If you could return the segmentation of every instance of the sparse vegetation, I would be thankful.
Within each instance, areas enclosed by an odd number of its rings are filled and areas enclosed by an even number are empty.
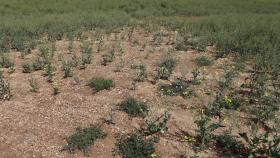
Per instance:
[[[38,154],[28,149],[32,140],[32,147],[47,157],[70,157],[64,153],[58,153],[54,147],[62,142],[61,133],[68,132],[74,125],[87,123],[93,119],[99,123],[99,119],[110,113],[109,117],[99,126],[93,125],[87,128],[79,129],[71,136],[66,139],[67,143],[64,148],[72,153],[77,150],[88,151],[91,145],[98,139],[104,138],[106,134],[99,127],[104,127],[110,131],[110,136],[119,134],[123,135],[115,144],[120,156],[128,158],[185,157],[280,157],[279,119],[280,101],[280,20],[280,4],[279,0],[194,0],[108,0],[50,0],[46,1],[32,0],[0,0],[0,84],[1,132],[0,137],[6,139],[1,145],[0,157],[16,157],[12,154],[28,157]],[[104,157],[111,157],[109,150],[115,141],[103,141],[97,150]],[[109,93],[95,95],[87,92],[86,84],[95,92],[112,89],[118,83],[117,87]],[[22,139],[35,123],[36,131],[29,135],[27,143],[16,141]],[[97,75],[110,76],[115,80],[97,77]],[[157,141],[160,152],[156,153],[154,145]],[[26,93],[28,82],[31,91],[36,93]],[[33,73],[26,83],[27,75],[21,73]],[[124,134],[132,129],[138,134]],[[49,83],[37,76],[42,74]],[[86,83],[90,74],[96,75]],[[199,111],[201,116],[192,121]],[[127,98],[118,104],[116,100]],[[42,151],[42,142],[47,150]],[[62,96],[51,96],[62,92]],[[132,95],[140,99],[127,97]],[[28,123],[31,117],[33,124]],[[13,152],[7,149],[12,146]],[[60,67],[62,71],[55,71]],[[58,132],[60,136],[53,136]]]

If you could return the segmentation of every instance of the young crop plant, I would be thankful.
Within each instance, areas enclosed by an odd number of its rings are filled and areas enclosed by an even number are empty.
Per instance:
[[[40,87],[39,86],[38,82],[32,75],[31,78],[29,80],[29,84],[31,88],[31,90],[29,91],[34,92],[38,92]]]
[[[155,120],[146,121],[147,127],[144,131],[144,134],[147,135],[151,135],[157,133],[161,131],[167,131],[168,127],[167,129],[167,124],[171,116],[169,113],[169,112],[166,111],[163,115],[159,117]]]
[[[10,85],[4,78],[0,73],[0,101],[10,100],[11,96],[12,97]]]
[[[175,68],[176,64],[176,60],[172,58],[167,58],[163,60],[162,60],[159,65],[159,67],[157,71],[157,79],[161,79],[168,80],[168,79],[172,73]]]
[[[117,105],[120,109],[121,110],[127,113],[129,116],[134,117],[145,117],[147,115],[148,111],[148,107],[147,107],[146,103],[139,101],[137,99],[130,97],[128,98]]]
[[[142,136],[138,134],[130,134],[132,135],[122,136],[120,137],[116,145],[119,153],[123,158],[145,158],[156,157],[154,143],[152,140],[147,140]]]
[[[64,73],[64,77],[63,75],[64,78],[72,77],[73,75],[73,71],[71,63],[69,62],[65,63],[67,62],[63,62],[62,68]]]
[[[53,94],[55,96],[59,94],[60,94],[60,90],[59,86],[57,82],[53,82],[52,84]]]
[[[86,153],[89,149],[90,146],[94,144],[96,140],[101,139],[106,137],[106,135],[98,126],[94,125],[90,125],[90,127],[84,128],[77,128],[75,133],[67,138],[66,141],[67,141],[67,145],[64,146],[63,150],[67,150],[72,153],[76,151],[77,150],[81,150],[85,152]]]
[[[32,69],[35,71],[43,70],[45,65],[47,64],[47,62],[44,58],[40,57],[38,57],[33,61],[32,65]]]
[[[32,71],[32,65],[28,64],[30,63],[25,63],[23,64],[22,65],[22,72],[25,73],[31,73]]]
[[[259,125],[257,124],[255,125],[253,125],[252,129],[251,134],[243,133],[239,133],[239,134],[243,139],[246,143],[247,151],[246,156],[249,157],[274,157],[272,158],[280,157],[280,137],[279,133],[275,128],[265,131],[265,133],[261,133],[260,130]]]
[[[195,122],[198,128],[198,132],[199,134],[197,136],[197,144],[200,148],[201,149],[205,149],[206,145],[207,145],[211,142],[210,141],[214,139],[212,132],[220,127],[220,125],[215,123],[211,123],[211,119],[203,114],[201,114],[201,117],[197,120]]]
[[[196,69],[195,69],[191,72],[193,77],[193,81],[192,79],[193,84],[197,85],[200,84],[200,80],[197,78],[199,77],[201,72],[200,71],[197,67]]]
[[[108,90],[113,87],[114,87],[114,83],[113,80],[109,79],[107,79],[100,77],[95,77],[93,78],[89,81],[87,85],[92,88],[92,90],[96,91],[97,92],[107,89],[105,90]]]
[[[55,68],[51,63],[47,63],[44,68],[44,76],[48,77],[47,78],[48,83],[49,82],[53,82],[53,77],[55,74]]]
[[[115,54],[114,50],[110,51],[109,53],[105,54],[102,55],[102,59],[101,63],[103,66],[107,66],[109,62],[110,63],[113,62],[114,58],[115,60]]]
[[[141,64],[142,65],[136,65],[138,66],[134,67],[136,70],[136,76],[135,81],[138,82],[143,82],[147,76],[146,71],[146,66]]]
[[[179,81],[177,82],[173,82],[170,84],[163,84],[159,85],[159,88],[158,88],[162,95],[166,95],[173,96],[179,95],[186,99],[196,95],[194,91],[192,89],[188,88],[188,87],[183,81]]]
[[[211,61],[208,57],[204,56],[201,56],[194,59],[195,64],[199,66],[199,67],[208,66],[212,65],[213,61]]]

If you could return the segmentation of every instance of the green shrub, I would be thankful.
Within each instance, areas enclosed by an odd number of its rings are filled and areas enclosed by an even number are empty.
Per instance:
[[[125,136],[124,138],[124,136],[119,139],[117,143],[118,150],[122,157],[127,158],[150,158],[153,153],[154,155],[155,151],[154,144],[153,142],[149,140],[145,140],[141,135],[135,134],[131,134],[133,135]]]
[[[29,84],[31,88],[31,92],[38,92],[39,88],[39,85],[37,81],[34,77],[31,77],[29,80]]]
[[[88,82],[88,86],[92,88],[94,91],[98,92],[106,89],[108,90],[112,87],[114,87],[114,84],[113,80],[109,79],[101,78],[103,77],[99,77],[97,78],[93,78]]]
[[[30,64],[26,63],[25,63],[23,64],[22,65],[22,72],[25,73],[31,73],[32,71],[32,66]]]
[[[13,67],[14,66],[14,62],[12,62],[10,58],[6,55],[2,55],[1,57],[0,55],[0,66],[6,68]]]
[[[176,63],[175,59],[171,58],[167,58],[163,60],[162,60],[159,65],[158,73],[157,74],[157,78],[162,79],[168,80],[167,79],[169,78],[173,71],[176,65]]]
[[[109,63],[112,62],[113,62],[113,61],[115,57],[115,55],[114,50],[110,51],[109,53],[105,54],[102,55],[102,59],[101,64],[105,66]]]
[[[94,144],[97,139],[100,139],[105,137],[106,135],[100,128],[95,125],[91,125],[90,127],[82,129],[81,128],[77,128],[76,132],[72,135],[66,139],[67,143],[63,149],[71,152],[75,152],[75,150],[81,150],[85,151],[89,149],[90,146]]]
[[[194,59],[195,64],[201,67],[204,66],[210,66],[213,62],[205,56],[200,56],[202,57],[198,57]]]
[[[144,132],[147,135],[151,135],[161,131],[167,131],[168,127],[167,129],[167,123],[169,120],[171,116],[168,112],[165,112],[164,114],[155,120],[146,121],[147,127]]]
[[[139,101],[134,98],[128,97],[130,98],[128,98],[122,102],[118,104],[118,105],[120,109],[121,110],[125,112],[130,116],[135,117],[145,117],[148,111],[147,105],[143,102]]]

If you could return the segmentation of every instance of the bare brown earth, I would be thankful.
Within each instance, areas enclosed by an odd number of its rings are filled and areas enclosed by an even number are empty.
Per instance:
[[[38,80],[40,88],[38,93],[31,92],[28,79],[31,75],[22,73],[21,64],[26,61],[32,61],[39,50],[33,50],[31,54],[26,56],[25,59],[20,59],[20,53],[13,51],[10,55],[15,62],[15,72],[11,74],[7,74],[7,69],[3,69],[5,78],[10,82],[13,96],[10,101],[0,102],[0,158],[65,158],[71,157],[75,158],[86,157],[83,152],[76,152],[72,155],[66,151],[61,152],[61,150],[66,143],[65,138],[71,135],[77,127],[86,127],[92,124],[99,124],[103,130],[107,133],[107,137],[96,142],[91,148],[91,152],[89,156],[97,158],[121,157],[113,153],[115,146],[117,134],[127,134],[141,128],[146,123],[144,119],[136,118],[130,118],[126,113],[116,110],[116,104],[129,96],[133,96],[148,103],[150,111],[149,115],[146,119],[153,118],[158,116],[169,110],[171,114],[171,118],[168,124],[168,131],[160,134],[160,142],[156,144],[156,150],[158,157],[167,158],[172,158],[177,157],[179,153],[195,154],[189,144],[181,141],[182,131],[195,135],[195,132],[197,128],[194,122],[198,115],[198,109],[207,104],[212,99],[215,93],[217,80],[223,73],[223,69],[226,65],[230,65],[230,59],[226,58],[216,60],[212,66],[206,68],[202,68],[203,74],[202,84],[194,87],[198,96],[187,99],[180,97],[161,96],[158,92],[157,85],[164,82],[169,83],[170,81],[159,81],[155,84],[151,83],[156,73],[156,67],[159,62],[168,52],[168,48],[172,48],[177,36],[177,32],[162,31],[165,35],[159,46],[155,45],[152,34],[139,29],[133,33],[132,41],[129,41],[126,36],[127,30],[125,30],[105,36],[104,41],[105,44],[100,53],[93,53],[93,63],[84,70],[75,69],[74,76],[78,77],[80,82],[76,84],[73,78],[69,78],[63,79],[63,73],[57,60],[58,54],[62,54],[66,58],[72,55],[67,51],[68,41],[65,39],[56,42],[55,63],[57,69],[55,79],[59,86],[61,91],[60,95],[54,96],[51,84],[47,82],[41,71],[31,73]],[[198,52],[190,49],[189,51],[172,51],[170,55],[174,57],[177,61],[177,65],[175,70],[170,79],[172,81],[179,77],[187,79],[191,79],[191,72],[196,66],[192,60],[198,56],[205,55],[214,60],[213,54],[209,51],[203,52]],[[95,94],[86,84],[91,77],[101,77],[110,78],[114,80],[116,86],[110,90],[104,90]],[[101,66],[101,55],[108,52],[112,47],[118,41],[125,54],[118,52],[115,60],[107,66]],[[131,65],[144,64],[147,68],[148,78],[143,82],[136,83],[135,90],[132,85],[135,74],[135,70],[131,69]],[[214,150],[209,149],[197,155],[204,157],[219,157]],[[95,32],[90,32],[85,34],[88,40],[93,41],[93,46],[96,52]],[[115,125],[104,124],[104,120],[112,112]],[[79,48],[81,40],[74,40],[74,53],[79,54]],[[119,72],[115,72],[117,66],[122,60],[124,61],[124,68]],[[142,49],[143,43],[146,43],[146,47]]]

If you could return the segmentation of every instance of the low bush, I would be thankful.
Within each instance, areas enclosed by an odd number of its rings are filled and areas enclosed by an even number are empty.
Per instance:
[[[155,152],[154,143],[150,140],[145,140],[145,138],[143,138],[143,136],[136,134],[131,134],[133,135],[123,136],[119,139],[117,143],[118,151],[124,158],[150,158]]]
[[[75,152],[75,150],[83,150],[84,152],[89,149],[90,146],[94,144],[97,139],[100,139],[105,137],[106,135],[100,128],[95,125],[90,125],[92,126],[83,129],[79,128],[77,128],[75,133],[66,139],[67,143],[63,149],[63,150],[67,150],[70,152]]]
[[[122,102],[118,104],[118,105],[120,109],[121,110],[129,114],[129,116],[136,117],[145,117],[148,111],[147,105],[143,102],[139,101],[134,98],[128,97],[130,98],[128,98]]]
[[[107,79],[100,77],[96,77],[98,78],[93,78],[88,82],[88,86],[92,88],[92,90],[96,91],[97,92],[107,89],[105,90],[109,90],[112,87],[114,87],[114,83],[113,80],[109,79]]]

